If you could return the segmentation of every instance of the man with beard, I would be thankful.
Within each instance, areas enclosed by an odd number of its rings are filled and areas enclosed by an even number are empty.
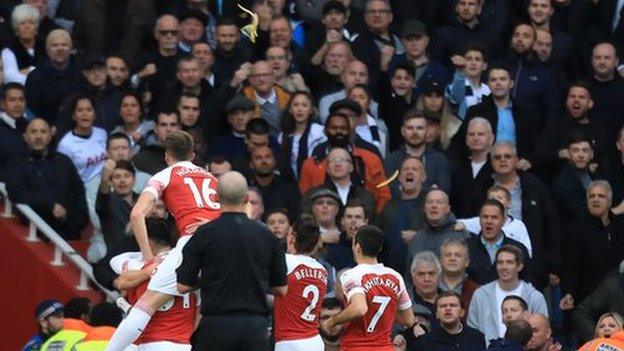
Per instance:
[[[609,154],[613,148],[611,134],[601,122],[589,119],[589,114],[594,105],[589,86],[582,82],[576,82],[570,86],[565,104],[567,116],[551,119],[539,138],[536,144],[532,161],[533,167],[539,170],[543,176],[553,175],[570,157],[566,144],[570,135],[579,131],[591,140],[594,150],[594,158],[598,159]]]
[[[585,198],[586,189],[592,181],[593,177],[590,166],[593,160],[593,150],[591,140],[581,134],[575,134],[570,137],[568,147],[568,152],[570,157],[569,162],[563,165],[553,183],[553,193],[564,218],[578,218],[587,213],[587,208]]]
[[[425,167],[426,179],[423,187],[425,191],[429,190],[434,185],[448,193],[451,189],[450,174],[448,162],[444,154],[432,148],[426,148],[426,130],[427,120],[421,112],[417,111],[409,111],[403,118],[403,122],[401,128],[401,134],[403,138],[403,145],[397,150],[389,154],[385,161],[385,169],[387,174],[391,174],[396,170],[400,169],[400,166],[405,159],[409,157],[415,157],[420,159],[423,163]],[[398,193],[398,185],[392,188],[393,194]]]
[[[302,195],[313,187],[324,184],[327,172],[328,162],[326,155],[331,147],[341,147],[346,149],[351,152],[358,181],[372,194],[375,199],[377,213],[381,212],[385,204],[391,197],[390,190],[386,187],[377,188],[377,185],[386,181],[386,176],[381,159],[374,153],[356,146],[352,145],[350,141],[353,135],[353,129],[350,125],[349,117],[343,114],[335,113],[328,117],[325,126],[325,133],[328,139],[325,153],[320,154],[316,154],[308,158],[303,164],[299,181],[299,189]]]
[[[288,208],[292,216],[291,220],[298,217],[300,198],[295,184],[285,180],[277,168],[277,161],[271,148],[267,146],[261,146],[251,150],[250,157],[250,168],[252,173],[248,180],[250,185],[256,187],[260,190],[264,204],[267,209],[278,208]]]
[[[320,315],[320,322],[322,323],[328,319],[338,314],[343,310],[342,306],[340,302],[337,298],[333,297],[326,297],[322,303]],[[334,334],[329,334],[325,333],[321,328],[320,333],[322,338],[325,345],[325,351],[338,351],[340,347],[340,338],[342,334],[342,327],[340,327],[338,331]]]

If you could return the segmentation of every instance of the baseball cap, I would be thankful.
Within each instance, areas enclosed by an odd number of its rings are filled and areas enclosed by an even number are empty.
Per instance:
[[[255,103],[249,99],[243,96],[236,96],[229,101],[226,106],[226,113],[230,113],[237,110],[249,111],[255,109]]]
[[[85,70],[89,70],[98,67],[105,67],[106,63],[106,59],[101,54],[93,53],[89,53],[84,56],[82,60],[82,69]]]
[[[332,0],[325,3],[322,10],[322,14],[325,15],[330,12],[334,10],[346,15],[348,11],[348,10],[344,5],[344,4],[339,1],[333,0]]]
[[[339,205],[341,204],[341,200],[338,194],[335,192],[329,189],[325,188],[323,188],[316,190],[311,196],[311,201],[314,202],[318,199],[324,197],[328,197],[332,198],[337,201]]]
[[[49,299],[42,302],[37,306],[35,311],[35,315],[37,319],[44,319],[52,315],[58,314],[63,312],[63,304],[58,301],[53,299]]]
[[[402,27],[401,30],[401,38],[405,38],[411,36],[416,36],[420,37],[421,36],[426,35],[426,30],[424,24],[420,21],[414,20],[406,22]]]
[[[180,23],[187,19],[192,18],[196,19],[201,22],[203,26],[207,26],[208,19],[206,15],[202,12],[198,10],[194,10],[190,9],[186,11],[185,11],[180,15],[179,19]]]
[[[438,82],[433,80],[425,83],[423,87],[423,94],[429,94],[433,92],[438,92],[438,93],[443,95],[444,93],[444,87]]]
[[[354,112],[358,116],[362,114],[362,107],[356,102],[350,99],[346,98],[342,99],[335,102],[330,106],[329,113],[332,114],[336,113],[339,109],[345,108],[350,110]]]

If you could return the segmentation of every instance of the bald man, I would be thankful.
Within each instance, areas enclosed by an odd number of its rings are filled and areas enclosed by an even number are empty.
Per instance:
[[[541,314],[530,314],[525,320],[531,325],[533,332],[532,336],[527,346],[526,350],[531,351],[565,350],[554,338],[548,317]]]
[[[272,65],[266,61],[257,61],[253,65],[249,80],[250,86],[243,89],[243,94],[251,100],[256,102],[255,111],[256,115],[266,120],[270,126],[270,134],[277,137],[281,131],[281,111],[285,109],[290,98],[290,94],[284,89],[276,84],[276,77]]]
[[[193,337],[193,350],[263,350],[268,348],[268,317],[270,310],[267,304],[266,291],[278,296],[285,296],[287,289],[285,255],[283,247],[278,239],[271,233],[267,227],[248,218],[245,213],[248,187],[245,179],[239,172],[228,172],[220,177],[217,192],[221,205],[221,217],[199,228],[193,238],[185,247],[183,253],[184,259],[177,271],[178,290],[182,293],[190,291],[196,286],[201,287],[202,304],[201,309],[202,319]],[[201,278],[197,277],[201,270]]]

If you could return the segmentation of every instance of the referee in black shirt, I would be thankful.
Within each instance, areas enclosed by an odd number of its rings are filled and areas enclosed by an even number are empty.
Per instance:
[[[244,177],[239,172],[228,172],[220,177],[217,191],[221,205],[222,214],[218,219],[199,228],[183,250],[183,261],[177,271],[178,290],[182,293],[187,292],[197,285],[201,290],[201,309],[202,319],[191,339],[192,350],[231,350],[262,351],[268,348],[269,307],[267,303],[266,293],[282,296],[286,294],[287,286],[285,255],[284,250],[278,239],[264,226],[248,219],[245,213],[248,186]],[[197,278],[201,269],[201,278]]]

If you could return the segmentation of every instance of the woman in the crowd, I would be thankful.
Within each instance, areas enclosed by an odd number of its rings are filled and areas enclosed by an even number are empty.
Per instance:
[[[122,96],[119,113],[123,124],[116,127],[111,133],[121,132],[127,135],[131,141],[133,154],[138,152],[145,138],[154,127],[154,122],[152,121],[143,120],[143,107],[141,98],[138,94],[131,92],[127,92]]]
[[[4,69],[5,82],[17,82],[23,85],[25,84],[27,75],[33,70],[45,54],[44,42],[39,39],[37,33],[40,21],[40,15],[38,10],[32,6],[24,4],[15,7],[12,13],[11,20],[12,28],[14,32],[6,48],[3,49],[1,54],[4,65]]]
[[[624,320],[620,314],[616,312],[607,312],[600,316],[596,324],[594,336],[595,339],[605,338],[609,338],[618,332],[624,330]],[[590,351],[594,350],[593,345],[595,340],[590,340],[580,348],[577,350],[582,351]],[[610,348],[607,350],[611,350]]]
[[[427,130],[426,141],[429,146],[446,150],[449,146],[452,138],[457,132],[463,122],[458,117],[453,114],[451,106],[446,100],[444,96],[444,88],[440,83],[433,81],[426,84],[423,94],[418,98],[416,105],[416,109],[422,111],[427,120]]]
[[[299,91],[292,95],[287,108],[284,112],[281,119],[282,129],[282,133],[277,137],[281,145],[281,157],[285,163],[290,164],[296,178],[298,178],[303,162],[310,156],[315,147],[325,141],[326,137],[320,124],[313,122],[313,118],[316,112],[314,108],[312,96],[309,92]]]
[[[106,158],[106,147],[107,135],[105,129],[93,126],[96,118],[93,101],[88,95],[78,95],[72,100],[71,104],[72,118],[74,125],[73,129],[67,132],[60,140],[57,151],[66,155],[71,159],[84,183],[88,182],[95,177],[99,176],[103,168],[103,164]]]
[[[371,97],[365,85],[356,85],[348,91],[347,96],[350,99],[358,103],[362,108],[362,115],[357,117],[355,129],[356,133],[364,140],[376,146],[382,158],[388,153],[388,132],[387,127],[383,120],[374,118],[370,113],[369,109],[371,100]]]

